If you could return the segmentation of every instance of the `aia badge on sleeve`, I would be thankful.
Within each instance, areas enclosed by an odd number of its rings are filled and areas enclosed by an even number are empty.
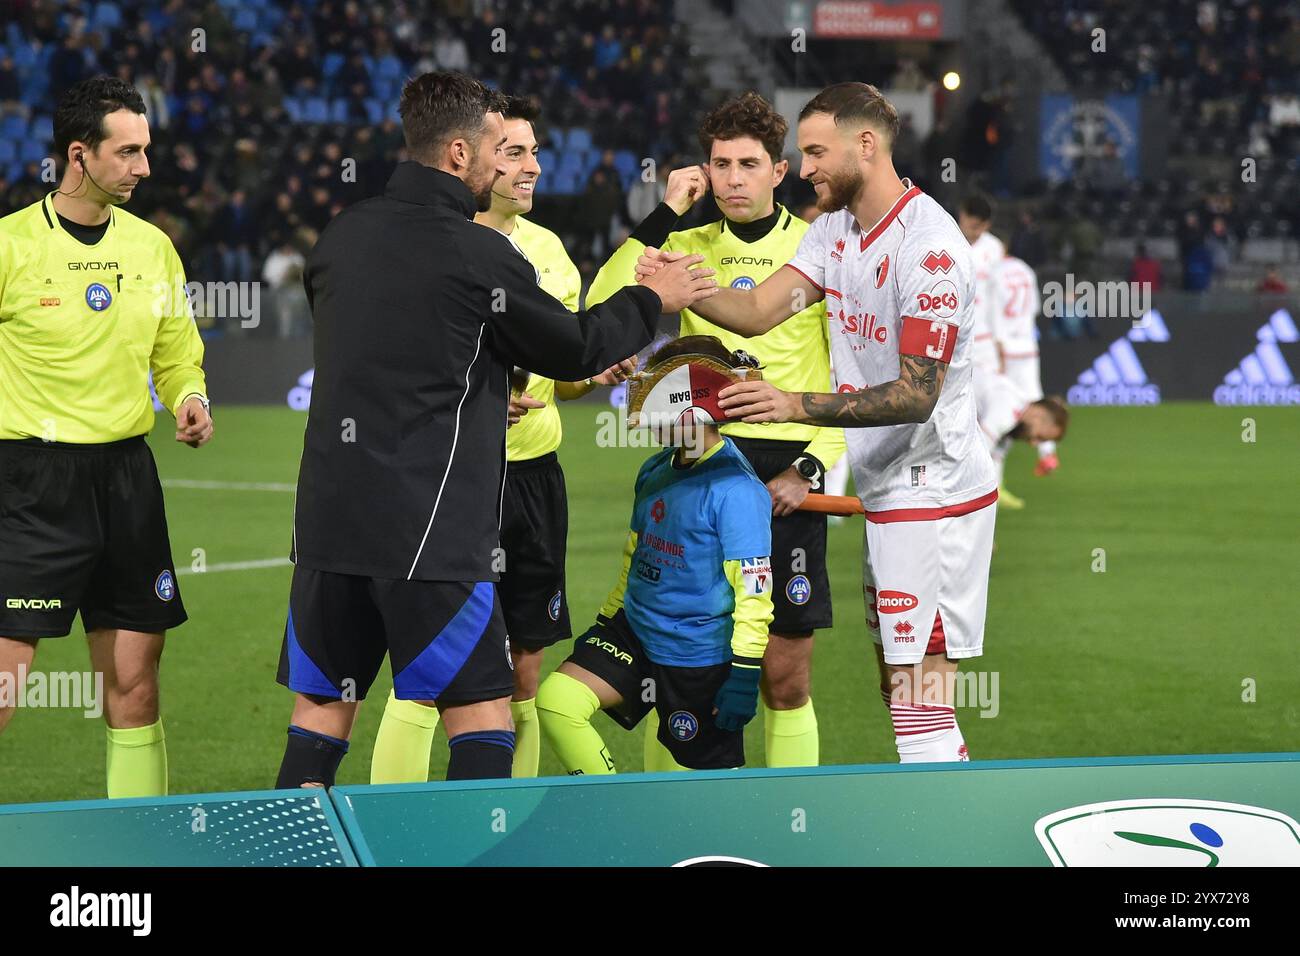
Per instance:
[[[688,411],[693,413],[693,422],[708,424],[725,423],[728,417],[718,404],[718,392],[732,383],[762,379],[761,371],[751,367],[730,365],[713,356],[693,353],[683,353],[667,359],[629,377],[628,395],[628,424],[630,428],[664,429],[679,426]]]
[[[890,263],[888,254],[886,252],[877,263],[875,269],[875,278],[874,285],[876,289],[881,289],[888,276],[889,272]]]

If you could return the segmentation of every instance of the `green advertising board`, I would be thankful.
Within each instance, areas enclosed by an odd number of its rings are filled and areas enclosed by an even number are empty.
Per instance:
[[[1300,754],[1245,755],[980,762],[947,767],[886,765],[576,778],[335,788],[331,794],[362,865],[614,865],[667,866],[687,864],[824,865],[1152,865],[1157,866],[1300,865]]]
[[[322,790],[304,791],[274,791],[0,806],[0,866],[356,866],[356,861],[330,800]]]

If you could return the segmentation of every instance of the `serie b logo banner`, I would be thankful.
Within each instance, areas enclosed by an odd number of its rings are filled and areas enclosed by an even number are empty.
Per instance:
[[[1053,865],[1060,867],[1114,866],[1171,867],[1272,866],[1300,866],[1300,824],[1286,814],[1266,808],[1217,801],[1171,798],[1155,798],[1094,803],[1061,810],[1039,819],[1034,831]]]

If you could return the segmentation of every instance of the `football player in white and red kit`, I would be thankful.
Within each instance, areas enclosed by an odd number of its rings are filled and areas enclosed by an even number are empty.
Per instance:
[[[1054,444],[1062,439],[1068,426],[1069,412],[1064,400],[1058,396],[1043,396],[1040,390],[1036,396],[1006,375],[978,372],[975,380],[976,398],[980,428],[993,461],[999,470],[1014,441],[1021,440],[1040,448],[1045,444]]]
[[[1003,364],[1003,373],[1030,402],[1043,397],[1036,323],[1041,311],[1041,300],[1037,277],[1032,268],[1020,258],[1006,256],[996,265],[994,273],[997,307],[995,333]],[[1035,473],[1041,476],[1049,474],[1059,466],[1055,441],[1037,442],[1038,458]]]
[[[975,290],[973,310],[973,338],[972,361],[977,374],[1004,374],[1004,359],[999,332],[1000,307],[998,286],[996,281],[998,268],[1006,253],[1004,244],[989,231],[992,223],[993,209],[988,199],[979,194],[972,194],[963,199],[959,207],[957,220],[960,230],[970,246],[975,266]],[[1024,507],[1023,500],[1007,491],[1002,480],[1001,462],[996,460],[1000,507],[1016,510]]]
[[[873,86],[846,82],[823,89],[801,112],[798,133],[802,177],[812,182],[822,214],[807,232],[794,259],[751,290],[724,289],[691,307],[712,322],[744,335],[759,335],[825,296],[838,393],[786,393],[765,382],[740,383],[719,393],[728,414],[748,422],[793,421],[844,428],[857,491],[866,511],[863,581],[868,627],[877,646],[882,689],[890,708],[898,752],[903,762],[968,760],[968,752],[954,714],[954,678],[959,661],[982,653],[997,487],[991,460],[976,421],[971,365],[974,270],[970,249],[952,218],[932,199],[896,173],[890,152],[898,129],[897,111]],[[665,260],[658,250],[648,249],[637,269],[647,275]]]

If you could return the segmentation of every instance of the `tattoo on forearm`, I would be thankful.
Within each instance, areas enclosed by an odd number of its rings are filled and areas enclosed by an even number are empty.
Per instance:
[[[938,368],[940,364],[937,360],[931,358],[914,356],[900,356],[901,371],[907,374],[913,387],[928,396],[936,395],[938,381]]]
[[[822,393],[802,393],[802,413],[799,420],[806,423],[829,426],[852,427],[878,426],[923,421],[927,420],[937,401],[946,371],[946,364],[927,357],[902,356],[900,360],[900,376],[896,380],[856,392],[828,394]]]

